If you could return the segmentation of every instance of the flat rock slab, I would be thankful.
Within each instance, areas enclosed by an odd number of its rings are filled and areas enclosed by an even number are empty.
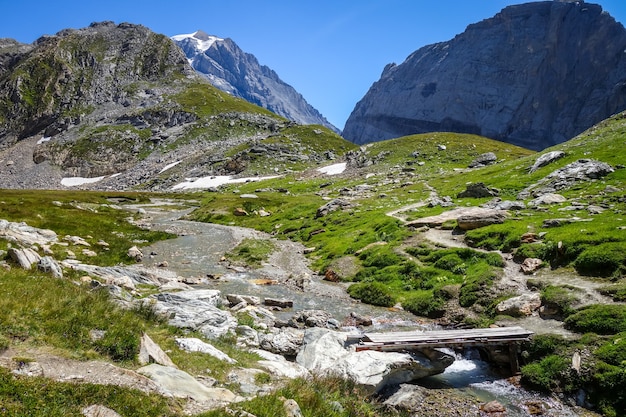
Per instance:
[[[479,217],[484,217],[493,216],[494,214],[503,215],[507,212],[506,211],[479,207],[467,207],[465,208],[458,208],[444,212],[436,216],[431,216],[418,219],[408,222],[406,226],[413,227],[419,227],[424,226],[435,227],[439,226],[448,221],[452,221],[456,220],[460,217],[466,216]]]
[[[137,372],[149,378],[162,388],[163,392],[167,393],[179,398],[191,398],[199,402],[212,402],[226,404],[240,401],[243,399],[229,390],[222,388],[210,388],[202,384],[186,372],[177,369],[156,364],[153,364],[137,369]]]

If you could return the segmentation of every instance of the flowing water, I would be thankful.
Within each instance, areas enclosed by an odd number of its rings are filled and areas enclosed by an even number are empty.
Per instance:
[[[166,259],[169,268],[184,278],[204,277],[208,274],[221,275],[220,279],[208,283],[200,287],[219,289],[224,294],[232,293],[293,300],[295,307],[276,314],[283,319],[291,317],[294,312],[305,309],[318,309],[327,311],[341,322],[353,312],[373,318],[374,326],[368,327],[368,331],[423,329],[429,327],[418,321],[416,317],[403,311],[393,311],[356,302],[347,297],[322,296],[318,293],[296,291],[286,285],[257,285],[254,280],[269,278],[256,270],[232,270],[219,261],[223,255],[236,246],[245,230],[218,225],[180,220],[181,211],[152,210],[146,206],[152,219],[152,228],[184,234],[177,238],[159,242],[144,249],[144,253],[155,253],[143,261],[148,267]],[[419,380],[419,385],[431,388],[451,388],[460,390],[485,402],[496,400],[506,407],[508,417],[531,416],[526,405],[530,403],[540,404],[544,411],[541,415],[570,417],[579,415],[555,399],[528,392],[518,387],[492,369],[488,363],[481,360],[476,350],[469,350],[457,355],[455,361],[443,374]],[[332,287],[338,285],[321,281],[316,284]],[[247,230],[252,236],[257,232]],[[328,293],[338,294],[336,289]]]

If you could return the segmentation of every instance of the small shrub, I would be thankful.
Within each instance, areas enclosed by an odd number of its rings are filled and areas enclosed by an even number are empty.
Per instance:
[[[442,317],[445,312],[444,307],[445,302],[443,298],[437,297],[429,292],[425,292],[413,295],[406,299],[402,304],[404,309],[416,315],[432,318],[437,318]]]
[[[361,256],[363,266],[368,267],[384,268],[388,266],[395,265],[401,262],[401,258],[396,254],[386,249],[380,249],[372,252],[368,251],[364,252]]]
[[[549,285],[541,291],[541,298],[542,304],[555,309],[561,314],[567,316],[573,312],[572,305],[576,300],[576,297],[571,294],[566,288]]]
[[[554,354],[560,351],[568,345],[568,341],[562,338],[562,336],[553,334],[545,334],[541,335],[535,335],[528,344],[524,346],[524,350],[528,353],[528,359],[532,361],[538,359]]]
[[[378,282],[365,282],[351,285],[348,289],[350,296],[368,304],[386,307],[390,307],[394,305],[396,301],[395,297],[391,293],[389,289],[383,284]]]
[[[487,264],[482,263],[480,264],[474,265],[468,269],[468,274],[465,281],[460,288],[459,299],[459,304],[464,307],[469,307],[478,302],[484,306],[489,305],[495,296],[491,288],[496,275]]]
[[[559,387],[559,381],[564,378],[565,374],[569,371],[570,364],[567,358],[555,355],[550,355],[538,362],[526,365],[521,368],[522,382],[529,385],[534,388],[546,392],[552,392]]]
[[[610,341],[599,347],[594,353],[596,357],[609,364],[619,366],[626,363],[626,333],[620,333]]]
[[[465,273],[466,267],[462,259],[456,254],[452,253],[442,257],[435,262],[433,266],[437,268],[446,270],[461,275]]]
[[[565,323],[566,328],[581,333],[591,332],[599,334],[608,335],[615,334],[621,332],[626,332],[626,305],[592,305],[581,309],[575,313],[566,318]]]
[[[574,262],[574,266],[581,275],[608,277],[626,269],[626,243],[622,242],[612,242],[588,247],[578,256]]]

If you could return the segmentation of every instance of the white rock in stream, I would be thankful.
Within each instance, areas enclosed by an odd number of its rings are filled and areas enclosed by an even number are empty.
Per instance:
[[[320,328],[306,329],[303,345],[295,361],[317,375],[332,375],[351,380],[372,393],[379,392],[388,385],[396,385],[429,376],[441,373],[455,361],[453,356],[434,350],[428,350],[418,353],[409,353],[366,351],[356,352],[345,347],[346,335],[338,332]]]

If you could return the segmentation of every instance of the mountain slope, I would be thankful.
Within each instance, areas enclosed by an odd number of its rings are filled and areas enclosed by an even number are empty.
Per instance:
[[[230,39],[224,39],[209,35],[202,31],[198,31],[192,34],[178,35],[171,37],[183,50],[193,68],[203,75],[216,87],[231,94],[268,109],[273,112],[301,124],[319,124],[338,132],[338,129],[331,124],[297,92],[294,88],[282,81],[276,73],[268,67],[260,64],[254,55],[244,52]]]
[[[400,65],[388,64],[380,78],[356,106],[346,123],[343,136],[354,143],[363,143],[429,131],[452,131],[478,134],[537,150],[565,141],[613,114],[626,108],[626,30],[597,5],[580,2],[550,2],[530,3],[507,7],[493,17],[469,26],[466,31],[449,41],[423,47],[412,54]]]
[[[91,183],[90,188],[110,189],[147,188],[155,190],[166,190],[187,179],[213,175],[247,175],[276,174],[293,168],[314,165],[343,153],[353,145],[324,128],[298,125],[255,105],[217,90],[192,69],[182,51],[168,38],[139,25],[104,22],[80,30],[64,30],[55,35],[41,38],[32,45],[24,47],[13,41],[3,41],[0,48],[0,121],[0,188],[59,188],[63,185]],[[90,180],[64,180],[69,177],[83,177]]]

